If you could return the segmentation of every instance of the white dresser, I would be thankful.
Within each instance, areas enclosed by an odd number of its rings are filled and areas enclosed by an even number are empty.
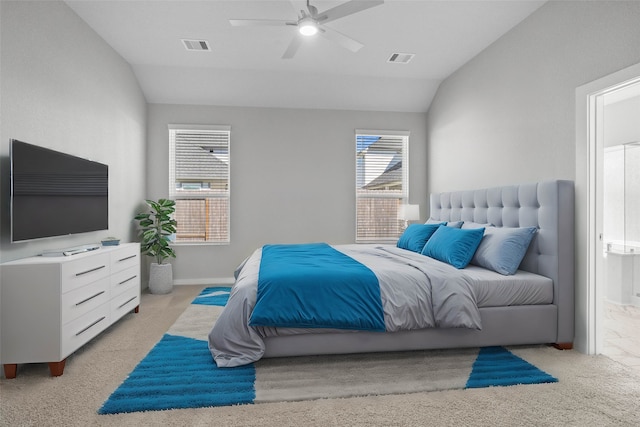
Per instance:
[[[48,363],[52,377],[62,375],[67,357],[124,315],[132,311],[138,312],[140,297],[140,249],[138,243],[128,243],[117,246],[104,246],[92,251],[69,256],[51,257],[31,257],[2,264],[0,287],[1,362],[4,366],[5,378],[15,378],[18,363]]]

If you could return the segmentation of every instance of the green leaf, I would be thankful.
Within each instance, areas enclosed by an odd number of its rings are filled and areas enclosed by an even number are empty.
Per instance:
[[[174,225],[172,224],[164,224],[163,226],[162,224],[162,229],[170,234],[172,234],[176,232],[176,229]]]
[[[150,211],[146,213],[142,212],[137,214],[134,219],[138,221],[141,229],[139,233],[141,240],[141,253],[150,256],[155,257],[158,263],[162,263],[164,259],[171,257],[176,257],[175,252],[171,246],[168,237],[176,233],[177,221],[172,218],[172,215],[175,211],[175,201],[170,199],[161,198],[156,201],[148,199],[145,201]]]
[[[152,228],[150,229],[148,229],[143,232],[142,237],[145,240],[149,241],[155,238],[157,235],[158,234],[156,229]]]

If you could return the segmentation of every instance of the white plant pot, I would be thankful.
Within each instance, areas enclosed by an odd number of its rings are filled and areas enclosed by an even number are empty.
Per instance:
[[[171,292],[173,287],[172,266],[171,264],[165,264],[151,263],[150,267],[149,284],[149,291],[153,294],[166,294]]]

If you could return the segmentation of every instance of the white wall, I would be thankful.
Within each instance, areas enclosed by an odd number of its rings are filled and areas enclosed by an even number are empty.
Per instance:
[[[624,245],[625,237],[625,155],[624,146],[617,146],[605,148],[603,159],[603,240],[605,245],[611,244]],[[616,247],[616,251],[625,249]]]
[[[619,145],[605,148],[603,160],[603,237],[605,244],[610,243],[614,245],[613,250],[628,250],[633,246],[637,252],[640,247],[640,146],[633,144]]]
[[[146,102],[129,64],[80,19],[65,3],[57,1],[4,1],[0,2],[1,19],[0,97],[0,245],[1,249],[0,262],[38,254],[45,249],[56,249],[82,244],[99,242],[101,238],[113,235],[130,242],[135,236],[132,219],[145,197],[146,141]],[[104,163],[109,166],[109,231],[86,233],[70,237],[53,238],[24,243],[10,243],[9,212],[9,141],[13,138]]]
[[[607,147],[634,142],[640,142],[640,95],[636,95],[616,102],[607,103],[605,95],[605,102],[603,116],[605,126],[603,130],[604,146]],[[640,82],[631,89],[626,89],[633,92],[640,91]]]
[[[213,279],[231,277],[236,266],[256,248],[267,243],[292,243],[322,241],[335,244],[355,242],[355,129],[410,130],[409,165],[409,180],[410,202],[421,205],[422,216],[426,219],[427,200],[425,160],[426,156],[426,115],[417,113],[402,113],[226,107],[150,104],[149,109],[149,165],[147,177],[149,197],[156,199],[168,196],[168,124],[210,124],[231,126],[231,244],[222,246],[203,245],[177,246],[177,259],[172,261],[176,283],[205,283]]]
[[[462,67],[442,83],[428,113],[428,190],[435,191],[478,188],[488,186],[531,182],[547,179],[568,179],[576,181],[576,254],[576,346],[585,350],[587,294],[585,276],[587,258],[584,249],[587,230],[586,215],[586,147],[576,147],[576,89],[596,79],[640,62],[640,1],[614,2],[548,2],[520,24]]]

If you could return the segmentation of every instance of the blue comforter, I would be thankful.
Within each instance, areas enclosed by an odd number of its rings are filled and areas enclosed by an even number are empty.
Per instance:
[[[369,268],[352,258],[324,243],[280,245],[267,245],[263,247],[258,279],[257,300],[250,319],[251,326],[353,329],[360,330],[385,331],[384,314],[381,299],[379,282],[376,276]]]
[[[385,332],[394,332],[427,328],[481,328],[480,314],[476,302],[471,276],[452,266],[414,252],[398,248],[393,245],[369,245],[356,244],[332,246],[332,249],[364,266],[372,272],[377,279],[383,311]],[[217,319],[209,335],[209,347],[218,367],[234,367],[257,361],[263,356],[266,348],[264,339],[296,334],[311,334],[336,333],[353,334],[357,331],[335,327],[302,326],[298,323],[289,327],[253,326],[263,315],[253,314],[258,308],[258,293],[265,294],[264,290],[258,291],[260,278],[265,279],[265,273],[262,269],[263,250],[268,255],[269,249],[259,248],[239,266],[236,272],[236,280],[226,306]],[[293,296],[278,296],[279,291],[274,292],[276,305],[285,306],[299,304],[306,308],[313,307],[312,316],[314,321],[327,316],[326,306],[353,304],[356,298],[361,299],[363,292],[361,283],[349,291],[360,295],[345,297],[336,297],[336,301],[330,301],[324,279],[315,276],[312,281],[307,280],[315,273],[334,272],[334,261],[324,266],[316,265],[300,279],[288,278],[303,288]],[[275,268],[285,273],[292,273],[290,264],[280,263],[274,264]],[[301,264],[319,262],[319,255],[307,254],[305,261],[299,260]],[[302,293],[311,295],[312,303],[301,303]],[[325,308],[318,308],[314,306],[320,299]],[[336,285],[336,289],[349,288],[348,284]],[[335,320],[339,315],[331,314],[329,320]],[[376,288],[365,292],[377,293]],[[305,283],[315,283],[311,287]]]

